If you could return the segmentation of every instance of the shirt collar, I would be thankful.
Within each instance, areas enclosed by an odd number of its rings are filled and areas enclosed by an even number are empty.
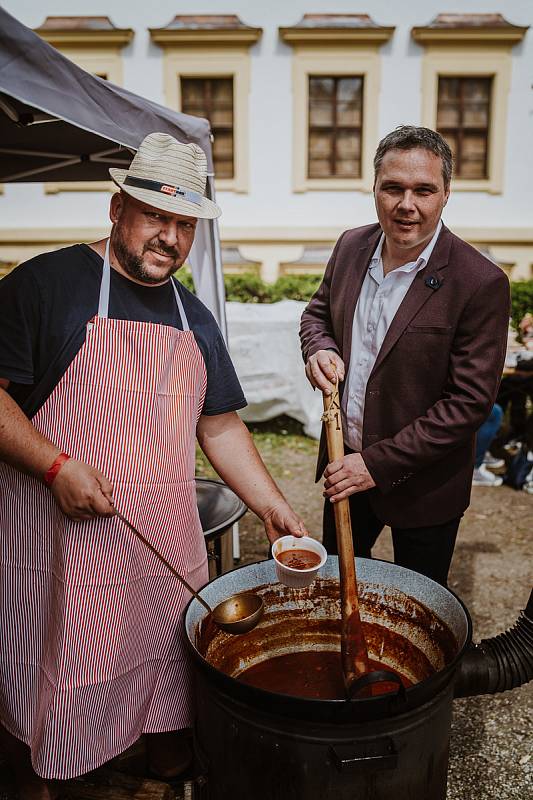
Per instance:
[[[395,269],[393,272],[410,272],[415,269],[418,271],[426,266],[430,258],[442,228],[442,220],[440,219],[432,238],[418,257],[416,261],[409,262]],[[377,246],[371,259],[369,269],[374,270],[377,266],[382,264],[382,249],[385,238],[385,234],[382,232]]]

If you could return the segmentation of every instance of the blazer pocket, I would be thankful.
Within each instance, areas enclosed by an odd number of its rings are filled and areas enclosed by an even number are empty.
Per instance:
[[[409,325],[406,329],[407,334],[408,333],[429,334],[446,335],[450,334],[453,330],[452,326],[437,326],[415,325]]]

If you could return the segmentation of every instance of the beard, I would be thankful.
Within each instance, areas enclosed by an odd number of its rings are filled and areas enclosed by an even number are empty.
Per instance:
[[[115,227],[112,244],[115,255],[123,269],[132,277],[139,281],[149,284],[159,284],[168,279],[181,265],[179,252],[176,248],[168,247],[156,237],[144,245],[141,256],[130,250],[119,228]],[[170,256],[173,260],[166,271],[155,275],[145,266],[144,255],[149,249],[166,256]]]

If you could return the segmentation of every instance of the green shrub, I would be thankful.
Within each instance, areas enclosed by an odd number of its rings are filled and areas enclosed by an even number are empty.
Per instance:
[[[533,313],[533,280],[511,281],[511,315],[513,327],[518,331],[518,324],[526,313]]]
[[[272,303],[284,299],[303,301],[308,302],[320,284],[322,279],[322,275],[303,274],[301,275],[289,275],[280,277],[272,286]]]
[[[241,273],[243,274],[225,275],[224,278],[226,301],[257,303],[273,303],[285,299],[297,300],[307,302],[311,297],[318,287],[322,279],[320,275],[305,274],[292,276],[282,276],[273,284],[265,283],[256,273]],[[194,288],[191,274],[180,270],[176,275],[179,281],[190,290],[194,292]]]
[[[281,276],[274,284],[266,284],[256,273],[244,273],[224,276],[226,300],[231,301],[254,303],[273,303],[284,299],[288,299],[308,302],[320,284],[322,279],[321,275],[307,274]],[[523,281],[511,282],[512,302],[512,322],[514,327],[518,330],[518,324],[526,313],[533,313],[533,280]],[[178,279],[190,290],[194,291],[191,273],[180,270],[177,274]]]
[[[272,303],[272,285],[266,284],[256,273],[241,273],[243,274],[228,275],[224,278],[226,298],[227,301],[260,303]]]

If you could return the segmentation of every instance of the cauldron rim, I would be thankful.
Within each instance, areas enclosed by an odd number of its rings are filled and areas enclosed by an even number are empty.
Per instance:
[[[240,682],[211,664],[199,651],[195,642],[191,640],[187,627],[187,618],[191,608],[198,602],[193,596],[186,607],[183,619],[187,643],[197,664],[218,684],[243,700],[268,709],[281,704],[294,710],[296,716],[302,716],[318,720],[321,716],[352,719],[355,713],[358,719],[391,716],[414,709],[429,701],[450,682],[461,659],[472,641],[472,621],[467,607],[458,595],[447,587],[443,587],[425,576],[382,559],[365,559],[357,557],[356,562],[376,562],[413,574],[426,581],[430,581],[453,597],[463,611],[466,623],[466,629],[463,645],[458,645],[456,633],[452,631],[457,641],[457,652],[447,665],[432,675],[405,690],[405,703],[400,703],[397,693],[390,693],[369,698],[357,698],[337,700],[331,699],[306,698],[282,693],[276,693]],[[269,563],[273,563],[273,559],[265,559],[238,567],[212,579],[200,590],[200,594],[210,586],[223,578],[246,568]],[[329,556],[328,561],[332,559],[337,560],[337,556]],[[428,609],[438,617],[438,612]]]

